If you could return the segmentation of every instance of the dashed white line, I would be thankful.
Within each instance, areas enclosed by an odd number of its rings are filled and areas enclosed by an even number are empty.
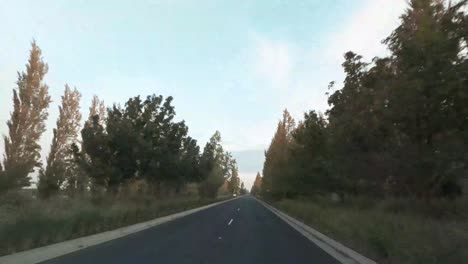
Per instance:
[[[232,224],[231,223],[233,222],[233,219],[231,219],[228,224],[228,226]]]

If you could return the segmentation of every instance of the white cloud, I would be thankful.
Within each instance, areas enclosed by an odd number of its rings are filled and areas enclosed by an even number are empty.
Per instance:
[[[283,86],[288,82],[292,72],[293,71],[294,59],[293,49],[288,42],[276,41],[268,38],[257,33],[252,33],[251,37],[254,47],[253,62],[255,73],[268,80],[274,85]]]
[[[227,123],[226,122],[225,126],[221,126],[221,132],[224,136],[223,140],[223,144],[228,151],[237,151],[257,149],[266,149],[268,146],[274,133],[274,130],[276,126],[276,120],[279,120],[279,116],[271,119],[274,122],[270,122],[270,120],[262,121],[244,120],[243,123],[236,122],[231,124]]]
[[[261,82],[260,87],[256,87],[252,94],[269,99],[261,101],[274,104],[278,111],[287,107],[296,118],[302,118],[302,112],[312,109],[324,112],[328,108],[326,94],[329,81],[336,81],[338,89],[344,76],[341,66],[344,53],[350,50],[364,56],[368,61],[377,56],[383,56],[388,52],[385,45],[381,43],[399,24],[399,18],[407,6],[407,2],[403,0],[366,0],[356,5],[356,10],[348,16],[341,22],[329,27],[329,33],[323,36],[323,45],[315,45],[312,50],[286,39],[277,40],[258,32],[252,31],[250,34],[253,45],[251,52],[253,71],[255,75]]]
[[[344,19],[342,23],[337,23],[335,28],[331,28],[329,35],[324,37],[324,43],[327,45],[316,46],[316,48],[305,52],[300,56],[309,58],[309,60],[299,67],[293,64],[292,68],[299,68],[306,69],[305,73],[295,75],[293,92],[288,95],[285,99],[286,105],[294,117],[298,118],[302,118],[302,112],[309,110],[315,110],[323,112],[328,108],[327,99],[325,93],[328,92],[328,85],[330,81],[336,81],[336,88],[341,88],[341,83],[344,78],[344,74],[341,65],[343,61],[343,54],[350,50],[359,54],[369,61],[376,56],[385,56],[388,52],[385,45],[381,43],[399,24],[399,18],[407,6],[406,0],[367,0],[353,13]]]
[[[399,23],[399,18],[407,6],[407,1],[403,0],[368,0],[363,4],[361,9],[356,12],[348,19],[338,25],[339,29],[334,32],[328,42],[331,43],[325,54],[328,58],[341,63],[343,54],[350,50],[370,59],[378,55],[383,55],[386,51],[386,46],[380,42],[390,35],[391,31],[397,27]]]

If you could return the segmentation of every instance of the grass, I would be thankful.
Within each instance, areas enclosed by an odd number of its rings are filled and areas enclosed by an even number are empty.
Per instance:
[[[137,199],[114,199],[104,198],[99,201],[92,200],[88,198],[76,199],[54,198],[47,201],[38,200],[16,194],[0,198],[0,256],[84,236],[117,228],[141,222],[177,212],[197,207],[214,202],[216,200],[204,200],[193,197],[187,197],[163,200],[156,200],[151,197],[141,197]]]
[[[351,248],[375,260],[379,263],[465,263],[468,258],[468,200],[451,201],[441,200],[428,203],[410,199],[392,199],[377,201],[363,197],[352,198],[343,203],[334,203],[322,197],[318,197],[311,199],[285,199],[273,204],[279,209],[303,221],[321,232]]]

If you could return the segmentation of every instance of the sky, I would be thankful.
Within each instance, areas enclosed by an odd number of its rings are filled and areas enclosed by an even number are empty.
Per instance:
[[[201,148],[216,130],[220,130],[225,149],[232,152],[238,161],[241,179],[249,189],[257,171],[262,171],[264,152],[270,142],[283,109],[287,108],[296,120],[300,120],[304,112],[310,110],[324,111],[328,108],[326,92],[330,81],[336,81],[339,89],[344,77],[341,67],[343,54],[350,49],[370,61],[374,56],[383,56],[388,52],[381,42],[399,23],[399,17],[407,6],[406,0],[299,0],[295,1],[279,0],[247,1],[193,0],[99,1],[77,0],[9,1],[0,0],[0,37],[0,135],[8,134],[6,124],[12,109],[12,94],[18,71],[24,71],[33,38],[42,50],[44,60],[49,64],[49,71],[45,78],[53,101],[49,110],[48,129],[41,139],[42,157],[46,157],[52,137],[52,130],[58,116],[58,105],[66,83],[82,92],[82,113],[85,118],[93,95],[98,95],[109,107],[114,103],[124,104],[130,96],[154,94],[173,97],[178,119],[186,121],[191,136],[197,139]],[[3,139],[0,143],[0,155],[3,156]]]

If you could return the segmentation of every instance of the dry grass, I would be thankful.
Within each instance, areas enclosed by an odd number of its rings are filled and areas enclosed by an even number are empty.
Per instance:
[[[435,201],[429,204],[415,200],[405,199],[395,199],[380,201],[374,201],[364,197],[351,199],[344,203],[333,203],[323,198],[318,197],[313,199],[283,200],[274,204],[281,210],[301,220],[329,236],[335,239],[380,263],[465,263],[468,258],[468,201]]]
[[[200,206],[213,202],[213,200],[201,200],[195,197],[174,198],[166,200],[156,200],[151,197],[144,197],[129,199],[120,198],[116,199],[102,198],[97,201],[86,198],[78,199],[70,199],[56,197],[47,201],[43,201],[17,194],[10,194],[0,198],[0,255],[4,255],[79,237],[96,233],[152,219],[158,217]]]

